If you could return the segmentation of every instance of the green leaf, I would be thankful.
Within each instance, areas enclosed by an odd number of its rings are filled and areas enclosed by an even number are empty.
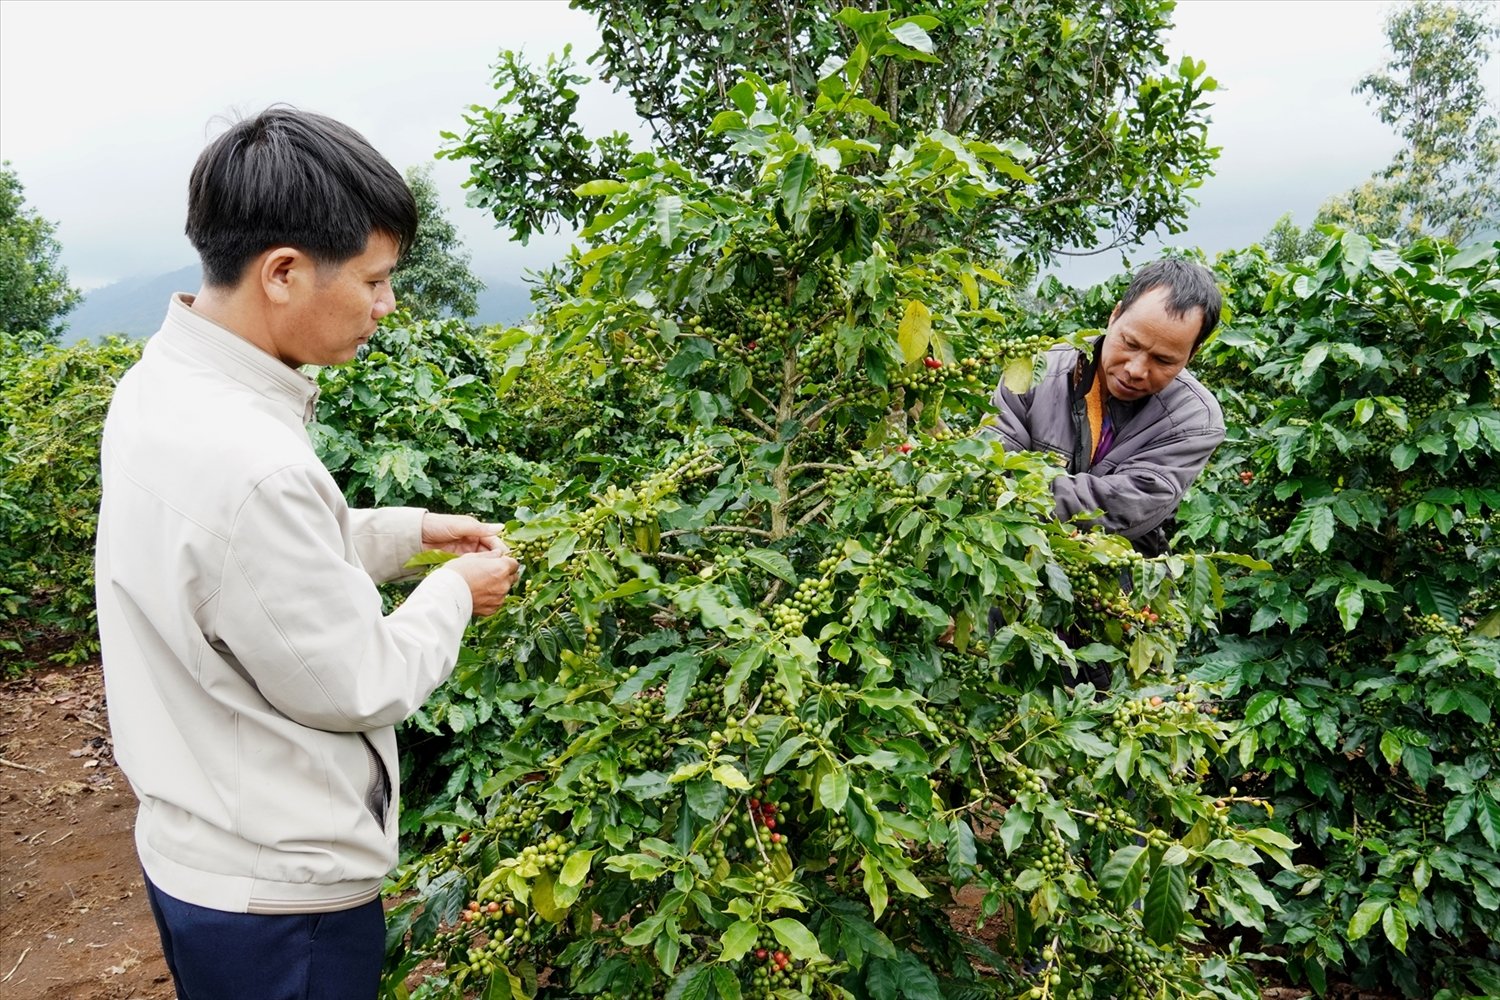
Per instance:
[[[795,584],[799,583],[799,578],[789,559],[781,553],[773,550],[756,548],[747,551],[743,558],[754,565],[788,583]]]
[[[579,197],[595,197],[625,192],[629,190],[629,185],[619,180],[613,179],[596,179],[577,186],[574,190],[574,194]]]
[[[1308,538],[1315,550],[1319,552],[1325,552],[1336,531],[1334,512],[1327,504],[1311,508],[1308,526]]]
[[[950,820],[947,856],[951,871],[955,866],[960,868],[973,867],[977,861],[977,846],[973,831],[968,821],[959,815]]]
[[[963,993],[945,993],[933,971],[917,955],[910,952],[902,952],[892,959],[876,959],[870,962],[865,980],[871,1000],[944,1000],[944,996],[963,996]]]
[[[714,993],[719,995],[717,1000],[739,1000],[739,982],[733,973],[721,966],[715,966],[711,974],[714,981]]]
[[[482,996],[482,1000],[510,1000],[522,998],[525,994],[520,990],[520,981],[506,969],[502,967],[496,969],[492,975]]]
[[[739,702],[740,692],[745,682],[764,660],[767,648],[758,644],[743,649],[735,654],[724,682],[724,696],[726,706],[733,706]],[[775,769],[768,766],[767,771]]]
[[[1149,864],[1149,854],[1144,846],[1131,844],[1118,849],[1105,864],[1098,878],[1100,888],[1112,894],[1116,900],[1122,902],[1133,901],[1139,896]]]
[[[705,776],[688,781],[686,785],[686,797],[691,810],[703,819],[717,819],[722,813],[728,799],[725,786],[712,778]]]
[[[1481,834],[1492,849],[1500,851],[1500,804],[1486,792],[1478,792],[1476,798],[1475,814]]]
[[[1364,269],[1370,258],[1372,250],[1372,245],[1369,239],[1353,231],[1348,231],[1342,237],[1341,246],[1343,253],[1345,274],[1353,275]]]
[[[663,718],[667,720],[675,718],[682,710],[698,677],[701,661],[691,656],[684,656],[676,661],[669,676],[663,705],[664,711]]]
[[[721,953],[718,959],[723,962],[734,962],[740,960],[754,945],[758,936],[758,929],[754,923],[748,920],[740,919],[730,926],[721,937]]]
[[[775,936],[788,950],[794,959],[804,961],[812,960],[825,961],[826,957],[819,946],[817,939],[805,925],[793,918],[781,918],[771,922],[769,926]]]
[[[1144,901],[1143,927],[1150,939],[1158,944],[1165,944],[1175,940],[1186,919],[1187,877],[1184,868],[1180,866],[1161,866],[1153,873]]]
[[[798,735],[792,737],[776,748],[766,762],[763,773],[768,775],[774,773],[790,760],[794,755],[810,742],[807,736]]]
[[[1327,344],[1319,343],[1313,345],[1302,357],[1299,370],[1298,383],[1304,383],[1313,375],[1326,359],[1330,350]]]
[[[900,866],[888,865],[885,870],[893,883],[903,891],[910,895],[920,898],[926,898],[930,896],[930,892],[910,869]]]
[[[1403,741],[1396,733],[1388,731],[1381,736],[1379,747],[1382,755],[1388,763],[1393,766],[1397,765],[1400,761],[1404,745]]]
[[[835,813],[842,813],[849,791],[849,780],[841,769],[835,768],[820,779],[817,786],[818,797],[823,807]]]
[[[1373,898],[1364,900],[1356,910],[1348,925],[1347,936],[1351,941],[1360,939],[1368,934],[1370,930],[1374,927],[1390,904],[1390,900],[1386,899]]]
[[[1392,906],[1386,909],[1382,916],[1382,926],[1386,937],[1399,952],[1405,953],[1408,936],[1408,928],[1406,918],[1399,908]]]
[[[1277,715],[1277,707],[1280,697],[1275,691],[1261,691],[1251,697],[1246,706],[1244,720],[1247,725],[1254,726],[1261,726]]]
[[[783,169],[780,187],[780,193],[785,214],[789,218],[795,220],[804,212],[813,187],[817,169],[814,161],[806,152],[798,152],[789,158]]]
[[[1453,798],[1449,801],[1444,810],[1444,833],[1445,839],[1451,840],[1466,829],[1473,818],[1475,803],[1475,795],[1466,795]]]
[[[421,552],[411,558],[404,564],[403,569],[417,569],[432,566],[439,566],[459,556],[455,553],[435,549]]]
[[[728,91],[727,95],[730,100],[741,112],[747,116],[753,114],[756,108],[755,88],[747,81],[742,80]]]
[[[710,1000],[714,992],[712,975],[710,966],[698,964],[690,966],[677,975],[665,995],[664,1000]]]
[[[1363,613],[1365,605],[1364,595],[1360,587],[1354,584],[1346,584],[1340,590],[1335,600],[1335,606],[1337,610],[1345,631],[1354,631]]]
[[[1000,830],[1000,837],[1007,854],[1013,853],[1030,830],[1033,822],[1033,815],[1019,806],[1013,804],[1007,811]]]
[[[681,230],[682,214],[682,199],[676,195],[661,195],[656,199],[654,215],[657,235],[663,246],[672,248]]]
[[[717,1000],[741,1000],[742,996],[741,987],[739,981],[731,971],[722,967],[714,967],[711,974],[714,990],[717,995]]]
[[[892,24],[890,34],[903,44],[920,52],[929,54],[933,53],[933,44],[929,35],[917,24],[910,20],[906,20]]]

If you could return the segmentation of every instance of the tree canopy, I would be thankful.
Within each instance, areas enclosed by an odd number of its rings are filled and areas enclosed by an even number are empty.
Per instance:
[[[1419,1],[1395,7],[1385,23],[1391,54],[1383,68],[1364,77],[1354,89],[1368,98],[1381,121],[1393,127],[1406,143],[1390,164],[1364,184],[1325,203],[1317,219],[1385,238],[1413,238],[1430,233],[1458,243],[1500,223],[1500,127],[1484,87],[1491,42],[1500,32],[1490,4]]]
[[[59,262],[61,247],[55,236],[55,225],[25,204],[24,187],[16,173],[7,162],[0,164],[0,329],[7,333],[38,332],[54,339],[64,327],[63,318],[81,299],[81,293],[69,284],[66,269]]]
[[[469,269],[470,256],[439,200],[430,169],[413,167],[407,171],[406,180],[417,202],[419,222],[416,238],[391,281],[399,304],[415,318],[421,320],[436,319],[446,314],[462,318],[472,317],[477,310],[477,295],[485,286]]]
[[[886,10],[868,4],[787,4],[756,0],[699,0],[659,15],[619,0],[578,0],[599,21],[604,45],[588,59],[605,81],[631,97],[662,151],[708,178],[721,179],[740,162],[725,156],[732,138],[713,122],[734,105],[734,94],[744,75],[787,81],[794,99],[810,103],[837,98],[827,81],[842,79],[860,92],[860,112],[873,121],[872,135],[888,148],[907,145],[922,131],[967,136],[989,144],[1006,160],[1006,195],[969,208],[962,230],[951,230],[951,218],[935,211],[906,221],[902,235],[914,244],[958,243],[987,253],[1004,249],[1033,261],[1071,252],[1098,252],[1129,244],[1156,230],[1180,231],[1192,202],[1188,193],[1205,179],[1218,150],[1207,143],[1208,94],[1217,85],[1191,57],[1170,68],[1161,42],[1175,4],[1167,0],[1100,6],[1078,0],[1048,0],[1004,5],[968,0],[939,5],[897,0]],[[471,162],[471,201],[489,209],[522,240],[545,225],[587,225],[598,205],[576,197],[574,187],[593,177],[614,176],[630,159],[624,134],[590,141],[573,119],[582,82],[566,52],[537,70],[506,52],[495,69],[496,105],[471,107],[463,135],[450,134],[447,155]],[[879,61],[895,51],[908,59]]]

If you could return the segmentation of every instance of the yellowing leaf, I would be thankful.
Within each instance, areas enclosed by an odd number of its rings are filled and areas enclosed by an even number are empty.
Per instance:
[[[564,864],[559,875],[559,880],[563,885],[576,886],[582,884],[590,869],[593,856],[597,853],[597,849],[578,851],[570,855]]]
[[[871,906],[874,919],[879,920],[888,903],[888,891],[878,863],[872,855],[866,854],[863,863],[864,872],[863,887]]]
[[[1013,393],[1020,394],[1029,390],[1032,384],[1034,363],[1032,357],[1024,356],[1010,359],[1006,364],[1002,376],[1005,387]]]
[[[712,770],[712,776],[720,784],[732,790],[747,790],[751,787],[748,781],[738,769],[730,764],[716,765]]]
[[[920,301],[912,300],[908,305],[898,330],[898,343],[906,365],[914,364],[926,355],[930,341],[932,326],[932,316],[927,307]]]
[[[558,905],[555,900],[553,891],[554,885],[551,875],[543,872],[534,879],[532,888],[531,905],[544,919],[551,923],[558,923],[566,916],[567,908]]]
[[[960,272],[959,279],[968,300],[971,309],[978,309],[980,300],[978,284],[973,274],[966,272]]]

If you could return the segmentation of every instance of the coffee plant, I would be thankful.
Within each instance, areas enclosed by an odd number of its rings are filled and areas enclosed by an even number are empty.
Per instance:
[[[1207,927],[1262,928],[1279,903],[1263,881],[1295,848],[1249,791],[1206,789],[1229,726],[1218,718],[1214,686],[1188,679],[1177,660],[1182,643],[1212,626],[1223,563],[1262,565],[1242,557],[1139,557],[1126,542],[1055,520],[1048,461],[970,434],[999,378],[1025,384],[1050,337],[1005,324],[1003,275],[955,248],[904,240],[902,221],[919,212],[965,213],[1025,178],[1027,152],[935,131],[894,147],[870,137],[884,111],[860,96],[862,74],[890,72],[923,48],[924,17],[872,29],[835,78],[808,102],[753,76],[734,87],[713,126],[744,165],[741,184],[711,182],[664,155],[638,153],[618,177],[585,182],[579,197],[603,199],[540,322],[532,365],[595,363],[635,384],[636,453],[613,456],[605,471],[536,482],[507,524],[507,542],[527,567],[521,588],[477,632],[463,667],[515,726],[496,747],[480,792],[425,818],[448,835],[398,873],[389,920],[386,995],[520,997],[1258,997],[1235,938]],[[1062,682],[1080,662],[1110,665],[1116,682],[1107,693]]]
[[[1182,516],[1188,537],[1262,557],[1273,567],[1227,580],[1228,608],[1222,633],[1195,659],[1194,680],[1221,684],[1238,716],[1229,781],[1272,800],[1287,833],[1301,842],[1297,868],[1276,875],[1280,904],[1268,940],[1286,948],[1292,971],[1322,991],[1329,969],[1366,984],[1397,984],[1409,996],[1500,995],[1500,750],[1495,714],[1500,707],[1500,385],[1500,243],[1461,249],[1429,239],[1398,249],[1349,232],[1307,266],[1272,266],[1258,249],[1221,260],[1235,318],[1210,353],[1206,379],[1217,387],[1233,430]]]
[[[120,338],[61,347],[44,340],[0,334],[0,661],[7,676],[41,660],[66,663],[82,662],[97,652],[93,586],[93,539],[99,501],[99,442],[106,410],[116,381],[139,356],[140,345]]]

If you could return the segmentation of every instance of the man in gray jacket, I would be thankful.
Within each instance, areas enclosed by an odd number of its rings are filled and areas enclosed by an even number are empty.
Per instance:
[[[1139,552],[1152,557],[1167,550],[1164,524],[1173,517],[1184,494],[1226,434],[1222,412],[1216,399],[1185,368],[1219,321],[1222,300],[1211,272],[1199,264],[1178,260],[1161,260],[1140,268],[1111,316],[1106,332],[1086,351],[1060,345],[1047,353],[1045,374],[1026,393],[1013,393],[1002,384],[991,398],[996,411],[982,431],[999,436],[1007,449],[1052,452],[1064,458],[1066,472],[1051,483],[1059,519],[1093,516],[1089,523],[1129,538]]]
[[[191,174],[187,232],[204,263],[200,293],[174,296],[163,325],[119,384],[105,425],[96,560],[97,604],[109,714],[117,758],[139,800],[136,840],[151,905],[179,1000],[372,1000],[378,990],[384,938],[380,885],[397,858],[399,776],[394,725],[417,709],[452,670],[467,621],[501,606],[519,570],[490,524],[415,508],[351,509],[308,441],[318,386],[299,366],[347,363],[395,305],[388,279],[418,226],[415,202],[400,175],[352,129],[321,116],[276,108],[234,125],[204,150]],[[398,608],[385,614],[377,583],[400,577],[408,560],[422,549],[444,549],[459,555],[423,580]]]
[[[1067,474],[1052,482],[1060,520],[1098,511],[1094,524],[1128,538],[1145,555],[1158,555],[1167,548],[1162,525],[1173,516],[1188,486],[1199,474],[1226,433],[1218,401],[1185,368],[1219,321],[1222,300],[1210,271],[1196,263],[1164,259],[1141,268],[1112,314],[1106,331],[1087,352],[1061,345],[1048,352],[1046,372],[1027,392],[1016,394],[1001,385],[991,398],[996,410],[984,429],[999,436],[1008,450],[1050,451],[1065,458]]]

